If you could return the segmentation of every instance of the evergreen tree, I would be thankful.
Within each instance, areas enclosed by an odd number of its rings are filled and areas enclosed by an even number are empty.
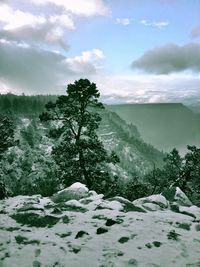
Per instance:
[[[191,199],[194,203],[200,205],[200,198],[199,200],[200,192],[200,149],[195,146],[187,146],[188,150],[184,158],[183,176],[182,181],[181,188]]]
[[[183,160],[178,151],[175,147],[171,152],[167,154],[166,158],[164,158],[165,165],[164,165],[163,169],[165,176],[166,183],[170,186],[180,186],[180,185],[182,181]]]
[[[0,149],[0,159],[2,158],[3,154],[8,148],[14,144],[14,130],[12,121],[6,116],[2,115],[0,115]]]
[[[86,79],[80,79],[73,84],[69,84],[67,88],[67,95],[60,96],[55,103],[49,102],[46,106],[47,111],[40,116],[40,119],[44,121],[55,121],[58,126],[56,130],[52,131],[55,136],[61,135],[60,143],[53,150],[53,155],[61,171],[61,177],[63,180],[65,185],[68,185],[75,181],[85,182],[90,189],[95,187],[95,184],[99,184],[103,183],[105,189],[105,185],[110,179],[108,168],[105,167],[105,163],[111,162],[115,163],[119,160],[114,154],[108,155],[97,135],[96,130],[98,129],[101,119],[100,115],[97,111],[104,108],[102,103],[98,101],[100,94],[95,84]]]
[[[2,159],[3,155],[8,148],[14,144],[14,132],[13,125],[10,119],[6,116],[4,116],[0,115],[0,153],[0,162]],[[0,199],[1,199],[5,198],[6,194],[6,191],[4,181],[2,175],[0,175]]]

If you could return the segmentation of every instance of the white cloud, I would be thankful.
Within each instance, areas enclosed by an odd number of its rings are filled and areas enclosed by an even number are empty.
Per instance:
[[[94,79],[98,86],[101,92],[102,98],[105,102],[110,103],[127,103],[134,102],[138,103],[147,102],[180,102],[185,101],[190,98],[199,98],[200,96],[199,86],[200,82],[200,75],[182,74],[158,75],[136,74],[131,75],[106,75],[99,77],[95,77]]]
[[[74,30],[75,28],[74,22],[71,15],[69,14],[60,14],[58,15],[54,15],[50,16],[50,17],[49,21],[54,24],[57,24],[64,27],[65,28],[69,29]]]
[[[37,5],[46,5],[51,4],[62,7],[66,11],[71,13],[75,15],[92,16],[101,15],[105,15],[108,13],[108,9],[103,0],[57,0],[31,0],[31,2]]]
[[[12,9],[10,6],[6,5],[2,5],[0,9],[0,21],[6,24],[4,25],[3,29],[6,30],[11,30],[28,25],[36,26],[38,24],[42,24],[46,22],[46,19],[42,16],[37,16],[32,14],[28,12],[24,12],[20,10],[17,9],[17,10]]]
[[[155,22],[148,22],[145,20],[141,20],[141,24],[143,24],[143,25],[148,27],[152,27],[156,28],[161,29],[169,25],[169,22],[165,21]]]
[[[61,47],[66,50],[68,49],[68,44],[63,39],[64,35],[64,31],[62,27],[57,26],[50,23],[45,23],[41,25],[39,26],[41,27],[34,27],[30,25],[18,28],[14,30],[5,30],[0,32],[2,38],[13,41],[20,42],[28,42],[38,46],[45,44],[47,44],[56,45]]]
[[[12,40],[29,42],[33,42],[40,45],[46,43],[60,46],[66,50],[68,47],[67,43],[63,40],[65,31],[66,29],[71,30],[75,29],[74,23],[71,14],[59,14],[47,16],[43,15],[34,15],[28,12],[21,11],[20,9],[15,10],[11,7],[5,4],[3,4],[0,9],[0,22],[3,22],[3,27],[0,33],[3,38]]]
[[[119,24],[124,25],[122,26],[126,26],[130,24],[130,19],[128,18],[116,18],[116,22]]]
[[[104,55],[102,51],[98,49],[94,49],[90,51],[83,51],[80,56],[78,56],[71,58],[67,58],[65,61],[65,63],[69,68],[70,69],[76,73],[88,73],[86,72],[92,73],[96,73],[99,68],[101,68],[101,65],[100,67],[99,63],[103,58],[104,60]]]
[[[22,42],[22,41],[34,43],[34,45],[40,46],[44,44],[50,44],[55,46],[59,46],[64,49],[67,50],[69,46],[66,42],[65,38],[66,30],[75,30],[75,25],[74,21],[78,15],[90,16],[101,15],[105,15],[107,11],[107,8],[103,1],[104,0],[78,0],[74,1],[70,0],[31,0],[31,2],[40,5],[47,5],[52,4],[60,8],[54,8],[50,7],[52,11],[48,14],[45,10],[46,6],[43,10],[45,12],[40,14],[32,14],[23,10],[15,9],[12,4],[1,3],[0,14],[0,22],[2,22],[2,25],[0,33],[2,38]],[[30,1],[27,2],[30,4]]]

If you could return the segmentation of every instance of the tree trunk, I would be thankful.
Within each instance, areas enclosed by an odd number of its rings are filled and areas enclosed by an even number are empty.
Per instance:
[[[85,167],[85,162],[83,154],[83,152],[81,149],[79,152],[79,164],[81,169],[83,173],[84,178],[86,182],[88,188],[91,189],[92,185],[92,182]]]

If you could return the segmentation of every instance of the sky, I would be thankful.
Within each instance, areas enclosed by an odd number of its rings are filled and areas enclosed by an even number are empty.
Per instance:
[[[196,101],[200,100],[200,0],[0,0],[0,93],[11,92],[17,94],[65,94],[67,85],[81,78],[86,78],[96,83],[103,101],[107,103],[173,102]]]

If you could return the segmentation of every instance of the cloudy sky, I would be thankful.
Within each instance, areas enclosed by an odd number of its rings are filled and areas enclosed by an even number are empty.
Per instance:
[[[0,93],[12,92],[19,94],[23,93],[28,94],[63,94],[68,83],[80,78],[87,78],[97,83],[103,99],[109,103],[130,102],[157,102],[182,101],[200,98],[200,0],[195,0],[0,0]]]

